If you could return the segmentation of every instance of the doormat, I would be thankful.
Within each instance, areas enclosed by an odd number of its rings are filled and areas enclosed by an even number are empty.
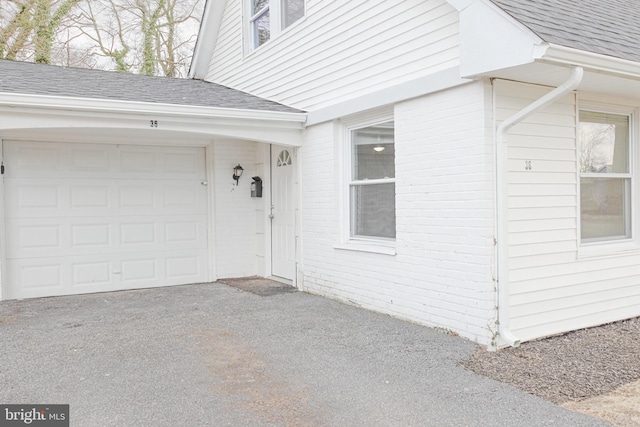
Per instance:
[[[256,295],[264,297],[296,292],[298,291],[295,287],[272,280],[259,277],[247,277],[243,278],[220,279],[218,282]]]

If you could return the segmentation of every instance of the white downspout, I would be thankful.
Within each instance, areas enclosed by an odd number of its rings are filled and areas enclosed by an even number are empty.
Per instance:
[[[583,67],[573,67],[568,79],[561,85],[505,120],[498,127],[496,133],[496,215],[496,226],[497,242],[496,246],[497,274],[496,286],[498,309],[498,327],[499,335],[509,346],[516,347],[520,346],[520,340],[513,335],[509,327],[509,308],[508,255],[508,190],[507,171],[508,157],[507,134],[511,127],[533,114],[546,107],[577,88],[583,79]]]

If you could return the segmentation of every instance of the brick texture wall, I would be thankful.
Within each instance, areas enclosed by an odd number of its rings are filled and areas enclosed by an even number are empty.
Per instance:
[[[446,329],[483,344],[488,344],[492,336],[491,323],[494,301],[492,274],[494,261],[493,230],[493,150],[490,136],[491,99],[482,81],[397,104],[394,109],[396,152],[396,256],[333,248],[342,239],[340,226],[346,214],[341,202],[343,157],[343,140],[340,122],[320,124],[309,128],[302,154],[303,285],[305,290],[422,324]]]

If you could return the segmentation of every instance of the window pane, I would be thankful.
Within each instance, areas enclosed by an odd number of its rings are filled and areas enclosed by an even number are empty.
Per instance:
[[[629,236],[630,232],[627,222],[629,209],[629,189],[630,183],[628,179],[603,178],[581,178],[581,239],[592,239],[618,237],[623,238]]]
[[[629,173],[629,117],[622,115],[582,111],[580,115],[579,136],[579,157],[581,173]]]
[[[352,221],[351,228],[353,236],[364,236],[390,238],[395,238],[396,233],[395,224],[395,184],[392,183],[388,184],[362,185],[353,185],[351,188],[351,199]]]
[[[393,121],[382,124],[352,131],[353,147],[353,170],[352,179],[357,180],[361,180],[391,178],[395,178],[395,158]]]
[[[304,16],[304,4],[305,4],[304,0],[282,0],[283,22],[283,28],[286,28]]]
[[[269,10],[267,9],[263,14],[258,17],[253,21],[254,33],[255,40],[254,41],[254,46],[256,47],[260,46],[266,42],[270,39],[270,19]]]
[[[252,0],[252,5],[251,14],[252,16],[263,9],[264,8],[268,6],[269,2],[269,0]]]

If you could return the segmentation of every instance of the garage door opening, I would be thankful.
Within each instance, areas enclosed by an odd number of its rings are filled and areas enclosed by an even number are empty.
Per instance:
[[[204,282],[208,279],[208,247],[207,243],[208,199],[204,148],[44,142],[4,141],[4,165],[6,282],[4,286],[5,298],[12,299],[111,291]]]

